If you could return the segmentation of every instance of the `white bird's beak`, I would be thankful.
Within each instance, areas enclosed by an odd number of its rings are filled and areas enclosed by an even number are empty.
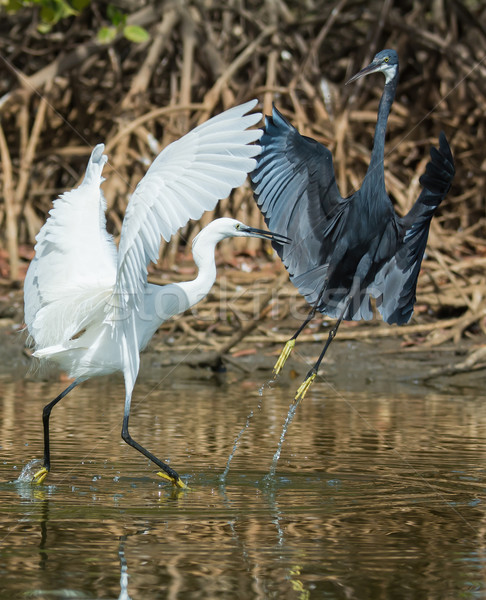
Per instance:
[[[256,237],[269,240],[274,241],[280,244],[286,244],[291,242],[291,239],[283,235],[276,233],[247,226],[246,227],[239,229],[249,236]]]

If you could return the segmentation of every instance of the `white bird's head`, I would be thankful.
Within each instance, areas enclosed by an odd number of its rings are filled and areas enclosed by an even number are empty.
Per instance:
[[[346,85],[372,73],[381,72],[385,75],[386,83],[392,80],[396,77],[398,70],[398,56],[395,50],[387,49],[377,53],[370,64],[364,68],[346,82]]]
[[[215,244],[228,237],[255,237],[272,241],[282,244],[289,243],[290,239],[288,237],[268,231],[250,227],[235,219],[229,218],[220,218],[215,220],[205,227],[193,240],[193,253],[196,246],[203,244]]]
[[[255,237],[268,240],[282,244],[289,243],[291,240],[285,236],[275,233],[255,228],[248,226],[237,220],[230,218],[220,218],[213,221],[204,228],[201,231],[193,240],[192,248],[193,258],[199,269],[204,265],[212,264],[214,267],[214,249],[217,243],[228,237]]]

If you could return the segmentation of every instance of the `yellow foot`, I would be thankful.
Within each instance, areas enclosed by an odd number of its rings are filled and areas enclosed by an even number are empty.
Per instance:
[[[316,373],[312,373],[301,385],[298,389],[295,397],[295,401],[299,401],[304,398],[308,390],[316,377]]]
[[[182,489],[189,489],[189,488],[179,477],[176,479],[170,476],[161,470],[157,475],[173,484],[174,486],[179,488]]]
[[[43,467],[33,475],[32,482],[38,485],[42,484],[46,477],[47,477],[49,470],[45,467]]]
[[[293,349],[295,345],[296,341],[295,339],[288,340],[283,349],[274,367],[273,372],[273,377],[278,376]]]

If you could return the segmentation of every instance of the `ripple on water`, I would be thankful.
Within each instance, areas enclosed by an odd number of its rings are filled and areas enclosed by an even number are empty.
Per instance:
[[[124,382],[100,378],[74,391],[72,399],[55,407],[51,417],[52,469],[42,487],[29,484],[32,474],[42,465],[42,398],[48,397],[52,386],[26,385],[19,403],[17,390],[3,389],[2,472],[0,524],[3,530],[2,587],[13,598],[53,591],[82,590],[85,598],[118,598],[122,592],[132,598],[169,597],[295,598],[298,589],[302,597],[356,598],[403,597],[426,598],[486,597],[482,575],[485,565],[482,537],[486,483],[486,404],[480,396],[458,400],[436,393],[391,394],[335,391],[317,381],[298,408],[287,431],[273,476],[268,476],[289,408],[289,392],[281,383],[250,394],[244,386],[181,385],[160,390],[152,385],[137,384],[131,420],[131,435],[174,467],[190,487],[188,491],[176,490],[159,479],[152,465],[120,440]]]

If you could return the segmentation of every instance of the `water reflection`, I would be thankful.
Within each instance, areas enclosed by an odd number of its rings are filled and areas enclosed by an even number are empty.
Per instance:
[[[288,431],[271,486],[266,480],[290,403],[285,384],[266,389],[260,397],[256,378],[215,385],[211,382],[177,379],[160,389],[157,378],[137,385],[132,416],[134,436],[178,469],[192,487],[190,492],[177,492],[157,479],[152,465],[122,442],[120,435],[124,393],[121,378],[87,381],[52,413],[52,472],[42,488],[16,483],[23,466],[42,455],[42,407],[56,392],[54,383],[0,381],[1,478],[0,483],[0,574],[5,598],[41,597],[124,598],[285,598],[432,599],[485,597],[485,444],[486,406],[480,394],[439,393],[431,389],[343,391],[317,382],[299,407]],[[243,430],[225,478],[220,481],[238,436]]]

